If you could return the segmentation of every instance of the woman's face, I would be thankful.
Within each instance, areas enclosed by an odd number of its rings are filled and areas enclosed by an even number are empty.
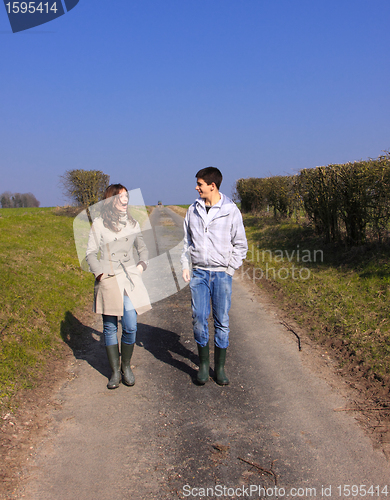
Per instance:
[[[125,190],[121,190],[118,195],[117,195],[115,200],[114,205],[116,209],[122,212],[126,212],[127,211],[128,201],[128,192]]]

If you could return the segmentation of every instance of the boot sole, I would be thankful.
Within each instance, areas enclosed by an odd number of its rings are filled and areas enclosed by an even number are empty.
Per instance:
[[[230,381],[224,382],[225,381],[220,381],[216,379],[217,380],[215,380],[217,384],[221,386],[225,386],[229,385]]]
[[[131,387],[135,385],[135,378],[133,373],[134,380],[133,382],[129,383],[124,376],[123,370],[121,373],[121,380],[123,384],[129,387]],[[132,373],[134,372],[130,372]]]
[[[122,380],[122,383],[127,386],[130,387],[134,386],[135,385],[135,381],[132,383],[127,383],[126,381]]]

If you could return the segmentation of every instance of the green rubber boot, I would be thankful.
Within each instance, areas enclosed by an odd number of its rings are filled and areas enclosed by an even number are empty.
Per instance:
[[[130,362],[133,352],[135,343],[130,345],[122,342],[121,345],[121,361],[122,381],[125,385],[129,386],[133,386],[135,383],[135,377],[131,369]]]
[[[209,379],[209,345],[207,342],[207,346],[201,347],[198,343],[197,345],[198,349],[198,353],[200,361],[199,368],[197,375],[197,382],[203,386]]]
[[[216,381],[218,385],[224,386],[229,384],[229,380],[225,373],[224,368],[227,348],[223,349],[216,346],[214,348],[214,368],[216,376]]]
[[[112,374],[107,386],[108,389],[114,389],[118,387],[120,382],[121,376],[120,372],[119,349],[118,343],[110,346],[106,346],[106,350],[110,366],[112,370]]]

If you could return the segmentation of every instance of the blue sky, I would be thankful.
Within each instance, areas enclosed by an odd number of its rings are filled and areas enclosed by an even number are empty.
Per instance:
[[[237,178],[294,173],[303,168],[375,157],[390,148],[390,2],[385,0],[81,0],[74,9],[58,19],[27,31],[12,34],[5,8],[0,6],[0,172],[0,191],[32,192],[44,207],[65,204],[59,183],[59,175],[72,168],[98,169],[110,175],[112,182],[121,182],[129,188],[141,188],[146,203],[190,203],[196,198],[194,174],[201,168],[211,165],[218,167],[225,176],[221,190],[229,195]]]

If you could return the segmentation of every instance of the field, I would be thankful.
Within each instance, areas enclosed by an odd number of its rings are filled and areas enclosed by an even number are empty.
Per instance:
[[[93,275],[81,270],[77,258],[73,236],[73,218],[65,215],[57,215],[54,209],[48,208],[19,209],[0,209],[0,292],[1,296],[0,331],[0,409],[11,408],[14,396],[22,389],[33,387],[45,373],[45,367],[49,358],[61,355],[60,343],[65,334],[69,320],[76,309],[83,309],[88,303],[92,303],[93,283]]]
[[[244,267],[245,276],[270,293],[276,303],[317,341],[324,344],[338,356],[341,366],[365,382],[367,388],[372,389],[375,385],[375,392],[388,399],[390,382],[390,251],[389,244],[370,244],[349,248],[326,244],[315,235],[310,225],[303,220],[298,222],[291,219],[275,220],[271,215],[258,215],[244,215],[249,246],[249,250]]]

